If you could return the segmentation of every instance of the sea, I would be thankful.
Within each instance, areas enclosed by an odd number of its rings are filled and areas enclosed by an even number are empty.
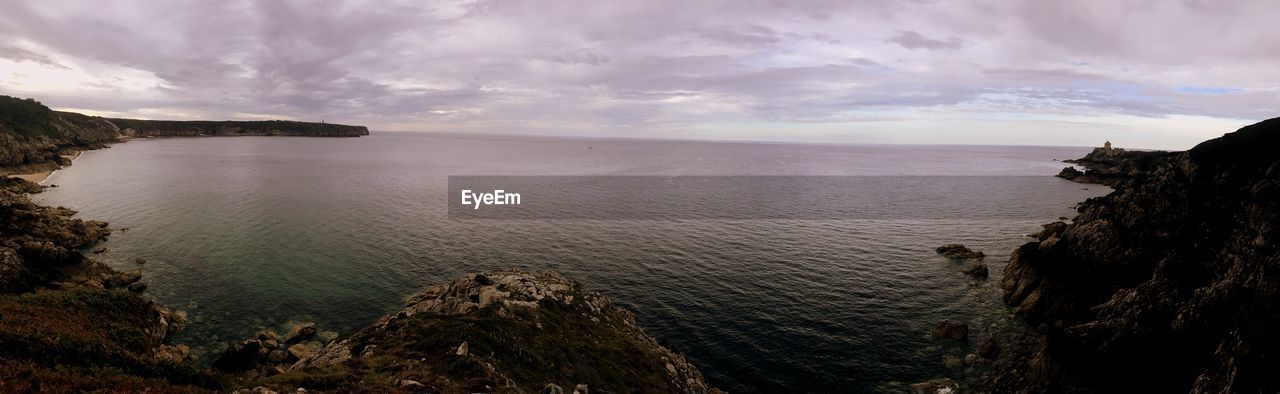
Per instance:
[[[350,331],[402,306],[406,295],[469,272],[509,268],[558,270],[635,312],[640,324],[663,345],[688,355],[712,385],[735,392],[868,392],[901,390],[911,383],[960,373],[943,365],[944,355],[970,352],[983,332],[999,332],[1017,324],[1001,301],[999,282],[1010,253],[1045,223],[1074,215],[1076,203],[1109,192],[1104,186],[1075,184],[1052,176],[1067,165],[1058,160],[1083,157],[1087,147],[809,144],[547,137],[395,132],[377,132],[361,138],[237,137],[139,139],[87,152],[43,182],[59,185],[35,196],[38,202],[79,210],[78,217],[107,221],[115,231],[104,245],[110,251],[92,256],[118,269],[141,269],[149,286],[145,296],[188,314],[190,324],[173,340],[190,345],[197,362],[210,362],[230,343],[265,329],[281,331],[298,322],[315,322],[326,339]],[[822,198],[805,199],[828,212],[874,207],[875,215],[715,217],[684,215],[679,201],[657,202],[669,214],[652,217],[617,215],[472,220],[450,214],[450,176],[565,176],[588,184],[675,177],[740,180],[809,177],[856,180]],[[934,247],[957,242],[986,253],[991,278],[976,279],[959,272],[964,265],[936,255]],[[929,330],[943,319],[969,323],[972,335],[967,344],[933,338]],[[739,205],[752,203],[750,192],[735,194]]]

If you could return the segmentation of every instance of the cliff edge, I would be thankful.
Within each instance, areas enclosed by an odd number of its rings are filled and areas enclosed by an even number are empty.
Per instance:
[[[1280,339],[1274,334],[1280,327],[1280,185],[1280,156],[1272,152],[1280,141],[1280,118],[1261,122],[1205,142],[1188,151],[1153,157],[1149,169],[1113,179],[1109,184],[1116,190],[1108,195],[1083,202],[1071,224],[1048,226],[1037,241],[1020,246],[1012,255],[1001,284],[1006,302],[1041,334],[1041,338],[1003,357],[1003,373],[988,382],[994,391],[1046,390],[1065,391],[1226,392],[1273,392],[1280,388],[1280,380],[1272,372],[1280,369]]]
[[[287,121],[183,121],[116,119],[96,117],[70,112],[55,111],[34,100],[0,95],[0,171],[11,173],[47,171],[66,164],[69,160],[62,156],[70,150],[98,149],[109,143],[136,137],[191,136],[288,136],[352,137],[370,134],[366,127],[334,124]]]

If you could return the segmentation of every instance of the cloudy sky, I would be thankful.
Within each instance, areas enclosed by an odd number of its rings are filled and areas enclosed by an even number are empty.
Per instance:
[[[1008,1],[532,0],[314,2],[234,1],[6,1],[0,16],[0,94],[37,98],[51,107],[107,116],[177,119],[292,119],[364,124],[375,130],[429,131],[827,142],[1097,145],[1107,138],[1121,146],[1181,149],[1246,124],[1280,114],[1280,2],[1272,0]]]

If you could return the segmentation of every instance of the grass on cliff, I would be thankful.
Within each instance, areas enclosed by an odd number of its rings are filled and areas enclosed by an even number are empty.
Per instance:
[[[7,129],[19,135],[28,137],[47,134],[51,132],[46,125],[54,112],[39,102],[32,99],[24,99],[8,96],[0,95],[0,125],[0,129]]]
[[[63,392],[98,390],[118,392],[140,391],[144,388],[167,391],[187,391],[219,388],[221,384],[211,376],[183,364],[158,360],[148,356],[147,352],[156,345],[145,331],[156,325],[155,313],[149,302],[133,294],[118,290],[84,289],[0,296],[0,392],[40,391]]]
[[[360,332],[354,338],[353,354],[368,350],[376,356],[357,359],[329,369],[290,372],[270,378],[268,385],[285,388],[378,390],[393,387],[401,378],[418,381],[433,389],[446,392],[538,392],[548,383],[554,383],[570,391],[577,384],[587,383],[592,392],[672,392],[665,377],[665,363],[655,349],[612,323],[604,321],[595,322],[583,310],[582,301],[568,307],[557,301],[543,300],[538,308],[501,309],[497,304],[463,316],[444,316],[424,313],[390,323],[385,332]],[[469,344],[469,356],[456,356],[457,347],[464,341]]]

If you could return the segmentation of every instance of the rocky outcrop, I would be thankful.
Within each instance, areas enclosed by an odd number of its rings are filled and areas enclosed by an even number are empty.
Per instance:
[[[114,119],[95,117],[69,112],[54,111],[36,101],[0,95],[0,173],[16,174],[52,170],[69,163],[69,159],[63,156],[74,150],[96,149],[125,138],[140,137],[184,136],[293,136],[348,137],[368,135],[368,129],[362,126],[286,121],[181,121]]]
[[[985,253],[978,251],[974,251],[961,244],[948,244],[935,248],[936,253],[948,258],[961,260],[968,259],[981,259],[985,257]]]
[[[254,336],[231,345],[211,365],[219,371],[231,373],[248,373],[252,376],[271,375],[284,372],[295,363],[314,354],[323,344],[313,340],[316,334],[315,324],[295,324],[289,332],[283,336],[271,331],[263,331]]]
[[[1085,167],[1084,171],[1071,167],[1064,168],[1057,176],[1066,179],[1082,183],[1092,183],[1109,185],[1151,172],[1157,164],[1171,153],[1163,151],[1130,151],[1118,148],[1113,148],[1108,141],[1104,147],[1096,148],[1083,158],[1063,161]]]
[[[1001,280],[1005,301],[1040,333],[1042,339],[1007,348],[1000,357],[1009,361],[1001,375],[992,380],[992,390],[1118,391],[1173,392],[1270,392],[1280,387],[1280,379],[1270,372],[1280,369],[1280,361],[1269,355],[1280,354],[1280,343],[1273,334],[1280,326],[1280,242],[1280,157],[1272,152],[1280,143],[1280,119],[1271,119],[1203,143],[1186,152],[1154,156],[1146,171],[1129,172],[1111,184],[1115,192],[1083,202],[1071,224],[1049,224],[1036,240],[1015,250]]]
[[[600,294],[583,289],[581,284],[554,272],[529,272],[513,270],[470,274],[412,296],[401,311],[386,316],[360,330],[332,342],[297,363],[281,379],[302,375],[363,368],[367,365],[382,365],[383,382],[413,382],[432,391],[534,392],[545,388],[582,387],[582,391],[675,392],[716,392],[706,384],[700,372],[682,355],[668,350],[642,331],[632,314]]]
[[[937,324],[932,331],[932,335],[937,338],[947,338],[964,341],[968,339],[969,333],[969,328],[967,324],[953,321],[942,321]]]
[[[26,196],[26,192],[39,190],[40,186],[15,178],[2,178],[0,190],[0,293],[21,293],[43,288],[62,288],[78,286],[87,286],[100,288],[125,287],[141,279],[129,273],[118,273],[95,261],[84,256],[80,251],[107,237],[110,233],[106,223],[72,218],[76,211],[60,207],[51,208],[37,205]]]

